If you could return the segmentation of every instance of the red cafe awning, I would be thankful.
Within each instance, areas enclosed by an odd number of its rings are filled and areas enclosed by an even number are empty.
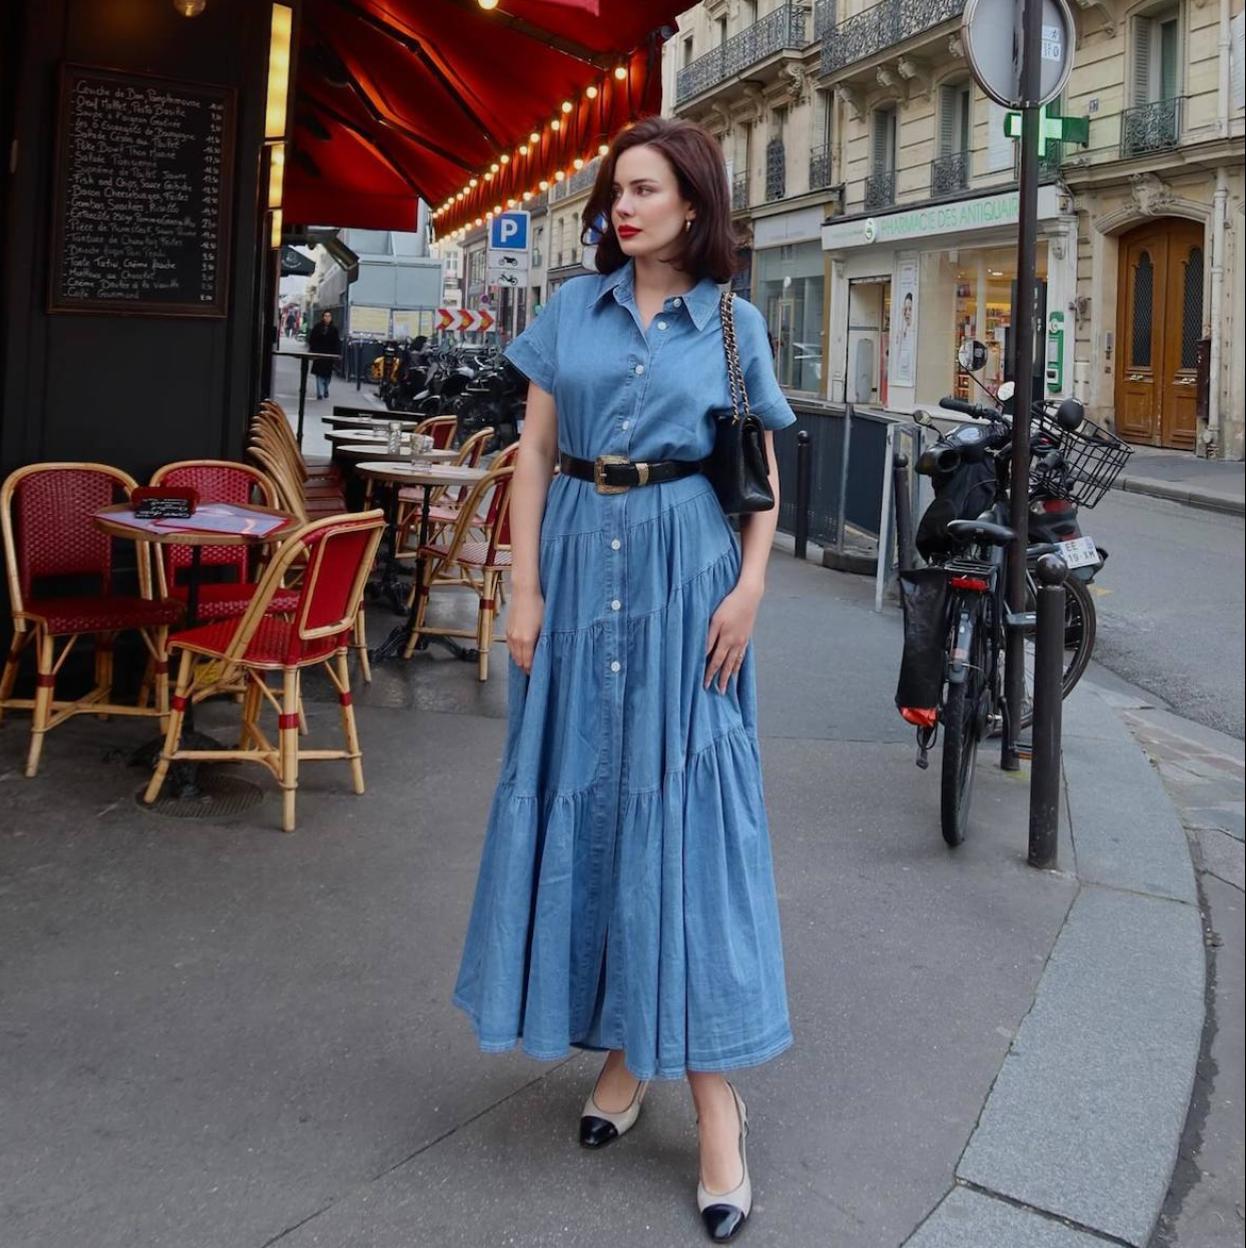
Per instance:
[[[416,227],[416,199],[422,196],[433,208],[441,235],[501,205],[597,154],[598,145],[636,116],[659,111],[661,100],[661,42],[675,32],[674,15],[687,7],[687,0],[502,0],[498,8],[486,12],[473,0],[308,0],[303,8],[291,143],[285,171],[284,216],[289,223],[325,223],[362,228],[410,230]]]

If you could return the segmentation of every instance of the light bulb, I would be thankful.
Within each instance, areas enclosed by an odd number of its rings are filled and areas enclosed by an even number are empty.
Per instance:
[[[591,85],[586,88],[586,97],[591,100],[596,99],[599,93],[599,88],[595,85]]]

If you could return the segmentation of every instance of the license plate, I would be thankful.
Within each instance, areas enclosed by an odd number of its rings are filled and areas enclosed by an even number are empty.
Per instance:
[[[1090,537],[1084,536],[1073,540],[1057,543],[1058,553],[1069,569],[1087,566],[1095,566],[1101,562],[1096,545]]]

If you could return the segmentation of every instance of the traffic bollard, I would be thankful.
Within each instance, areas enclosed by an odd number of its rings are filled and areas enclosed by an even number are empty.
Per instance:
[[[903,572],[912,570],[915,564],[914,551],[914,531],[908,471],[909,460],[906,455],[900,453],[893,456],[893,492],[896,527],[897,561],[898,569]]]
[[[1063,674],[1067,566],[1057,555],[1044,555],[1037,561],[1038,580],[1035,645],[1028,861],[1030,866],[1052,870],[1057,866],[1060,793]]]
[[[802,429],[797,435],[796,467],[797,471],[795,533],[795,557],[803,561],[806,557],[809,528],[809,514],[812,464],[811,457],[811,440],[808,432]]]

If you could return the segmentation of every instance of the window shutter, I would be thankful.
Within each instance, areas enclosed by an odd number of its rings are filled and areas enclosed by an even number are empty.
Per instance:
[[[888,153],[887,132],[889,120],[889,114],[884,110],[876,110],[873,115],[872,150],[872,172],[876,174],[886,172],[888,168]]]
[[[1233,108],[1246,108],[1246,13],[1240,12],[1231,19],[1231,96]]]
[[[1152,47],[1154,40],[1154,20],[1149,18],[1134,18],[1133,55],[1130,76],[1130,85],[1132,93],[1132,103],[1135,108],[1151,101],[1152,62]]]
[[[947,155],[955,151],[955,139],[957,131],[957,110],[959,87],[948,85],[942,85],[939,92],[939,117],[938,152],[941,157]]]
[[[1005,119],[1007,111],[1003,106],[993,101],[989,101],[988,118],[989,132],[988,136],[987,167],[988,172],[995,172],[1012,169],[1014,164],[1014,141],[1005,135]]]
[[[956,151],[967,153],[972,149],[972,88],[967,84],[962,84],[957,90],[957,119],[958,133],[956,137]]]

